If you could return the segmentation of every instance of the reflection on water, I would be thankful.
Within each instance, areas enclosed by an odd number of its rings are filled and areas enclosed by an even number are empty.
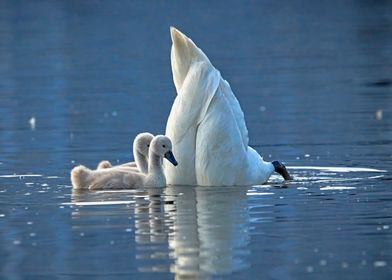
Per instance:
[[[9,183],[0,187],[0,226],[8,230],[0,233],[0,252],[5,260],[1,265],[3,275],[14,275],[17,280],[33,276],[47,278],[61,274],[73,279],[90,277],[151,279],[174,274],[177,279],[192,278],[208,278],[214,276],[230,275],[242,279],[258,275],[262,278],[280,278],[302,277],[309,273],[319,273],[327,279],[337,274],[350,275],[365,279],[373,277],[380,279],[390,271],[392,238],[391,195],[382,185],[390,180],[389,173],[372,172],[360,170],[348,172],[310,166],[304,169],[291,169],[295,178],[301,178],[286,185],[279,184],[277,176],[271,179],[271,184],[249,187],[196,187],[172,186],[161,189],[146,189],[90,192],[72,191],[70,187],[59,183],[64,179],[53,176],[7,178]],[[45,260],[36,256],[45,256]]]
[[[246,196],[246,188],[213,189],[207,188],[193,188],[186,189],[179,187],[168,188],[167,193],[171,196],[177,196],[176,204],[175,227],[177,232],[170,241],[169,245],[173,250],[176,261],[174,269],[177,275],[194,275],[196,270],[198,274],[226,274],[248,266],[243,257],[249,254],[247,246],[249,242],[248,220],[248,216]],[[191,222],[193,226],[187,227]]]
[[[291,182],[287,189],[278,184],[264,185],[249,187],[204,187],[172,186],[161,189],[148,189],[92,192],[76,191],[72,193],[71,202],[61,203],[70,207],[73,227],[81,236],[96,235],[108,226],[115,231],[124,233],[129,242],[135,242],[135,253],[137,271],[146,275],[158,273],[174,273],[177,279],[202,278],[214,275],[224,275],[256,269],[250,265],[258,262],[263,266],[271,262],[278,269],[284,260],[275,263],[275,258],[256,261],[249,259],[262,251],[273,256],[282,252],[284,256],[292,258],[289,263],[302,268],[304,272],[318,269],[327,270],[324,266],[330,266],[333,273],[337,266],[349,270],[348,266],[354,264],[359,257],[359,266],[355,265],[350,269],[365,268],[368,261],[373,262],[373,267],[387,266],[387,256],[367,256],[367,245],[357,249],[360,253],[345,260],[340,260],[338,243],[351,242],[356,239],[366,240],[365,236],[379,230],[389,236],[391,217],[376,218],[375,213],[357,213],[360,208],[356,207],[345,214],[335,210],[331,215],[350,216],[354,223],[336,223],[336,219],[326,216],[320,208],[311,204],[307,209],[298,209],[298,205],[309,203],[315,199],[327,207],[337,204],[353,195],[356,202],[369,201],[369,197],[363,198],[364,190],[358,183],[374,184],[384,176],[370,176],[380,171],[374,169],[371,174],[367,169],[350,169],[356,182],[345,176],[345,186],[341,185],[342,181],[334,181],[347,171],[343,168],[336,168],[309,167],[292,169],[296,178],[301,174],[309,179]],[[309,243],[302,243],[305,247],[297,250],[295,244],[312,232],[312,227],[323,227],[323,234],[309,238]],[[335,239],[324,240],[325,244],[312,245],[313,242],[327,233],[335,235]],[[309,169],[315,170],[332,185],[326,185],[324,181],[314,181]],[[363,226],[363,222],[374,223],[378,219],[379,227],[370,231]],[[346,226],[352,240],[338,233]],[[270,274],[279,277],[289,272],[273,270]],[[302,254],[309,250],[320,259],[313,259]],[[113,221],[124,215],[128,217],[127,223]],[[114,245],[120,237],[114,237],[105,242]],[[260,245],[250,246],[258,240],[262,241]],[[294,243],[287,243],[287,238],[291,238]],[[96,258],[93,252],[89,256]],[[301,226],[295,225],[296,220]]]
[[[140,262],[139,271],[148,272],[170,271],[176,274],[179,278],[193,276],[204,276],[214,274],[226,274],[249,267],[244,257],[249,255],[248,245],[250,241],[249,230],[249,217],[247,204],[246,187],[229,188],[213,187],[215,188],[198,187],[173,186],[165,189],[151,189],[134,191],[125,193],[133,193],[128,201],[119,201],[115,198],[125,195],[120,191],[113,192],[87,193],[73,192],[72,203],[66,204],[77,206],[117,205],[123,203],[132,204],[134,223],[134,236],[137,247],[136,257]],[[77,219],[91,213],[91,209],[78,208],[72,213],[72,217]],[[165,265],[161,263],[153,264],[161,259],[164,263],[168,259],[174,259],[173,263]],[[167,244],[169,252],[161,247],[156,245]]]

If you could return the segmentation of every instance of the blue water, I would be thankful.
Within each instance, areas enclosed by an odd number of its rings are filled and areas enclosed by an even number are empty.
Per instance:
[[[185,278],[246,279],[391,279],[392,270],[392,3],[388,1],[227,1],[223,2],[201,1],[187,3],[112,1],[5,1],[0,1],[0,279],[181,279]],[[102,159],[123,163],[132,159],[132,140],[138,132],[164,133],[166,122],[175,94],[170,65],[170,39],[169,28],[172,24],[188,35],[202,48],[232,87],[244,111],[250,135],[250,144],[268,160],[284,160],[296,180],[286,185],[275,175],[267,185],[235,188],[169,187],[161,190],[141,189],[122,192],[72,192],[68,173],[77,163],[93,167]]]

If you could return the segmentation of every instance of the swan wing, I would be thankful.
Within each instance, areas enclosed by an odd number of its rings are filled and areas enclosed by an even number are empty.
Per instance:
[[[174,28],[170,28],[173,42],[171,56],[173,79],[178,94],[172,108],[165,133],[173,140],[173,151],[179,159],[179,166],[174,168],[166,164],[169,170],[165,173],[170,184],[189,184],[210,185],[217,184],[232,185],[241,180],[246,174],[248,139],[248,132],[242,110],[238,101],[232,91],[228,82],[224,80],[218,70],[214,68],[206,55],[195,45],[193,41]]]
[[[196,139],[196,176],[198,185],[204,185],[208,186],[215,185],[236,185],[241,183],[247,176],[247,151],[248,147],[244,140],[247,142],[247,130],[241,118],[242,112],[239,107],[233,106],[233,94],[223,79],[220,79],[220,84],[202,122],[199,124]],[[237,101],[234,105],[238,104]]]
[[[168,120],[166,130],[166,134],[171,140],[173,144],[173,152],[179,164],[176,168],[165,162],[165,173],[168,184],[196,184],[195,159],[196,139],[196,135],[198,127],[203,120],[219,85],[220,80],[220,76],[219,72],[204,61],[192,63],[189,69],[172,107]]]

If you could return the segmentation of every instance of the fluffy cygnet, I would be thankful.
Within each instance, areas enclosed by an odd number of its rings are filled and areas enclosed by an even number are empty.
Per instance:
[[[74,168],[71,172],[71,181],[74,189],[107,189],[130,188],[138,186],[157,187],[164,187],[166,184],[166,180],[162,165],[162,159],[165,158],[171,162],[175,166],[178,164],[172,152],[172,144],[169,138],[163,135],[159,135],[154,137],[151,142],[149,150],[148,169],[147,175],[127,168],[109,168],[105,169],[91,170],[82,165]]]
[[[136,170],[134,171],[139,171],[147,175],[148,169],[148,157],[149,147],[154,135],[148,132],[144,132],[137,135],[133,142],[133,151],[135,162],[129,162],[121,165],[113,166],[110,162],[106,160],[102,161],[98,164],[97,169],[114,168],[130,168]]]

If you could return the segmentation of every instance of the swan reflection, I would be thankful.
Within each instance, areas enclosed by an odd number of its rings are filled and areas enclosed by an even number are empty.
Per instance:
[[[249,216],[246,195],[247,189],[240,187],[233,188],[221,187],[199,187],[195,188],[183,187],[170,187],[165,190],[167,198],[172,197],[175,202],[171,207],[175,207],[175,211],[170,211],[170,217],[173,221],[174,234],[169,239],[169,246],[172,251],[175,262],[171,270],[178,276],[187,276],[205,274],[226,274],[247,267],[246,257],[249,253],[247,247],[250,241],[249,232]]]
[[[135,254],[139,271],[151,272],[156,271],[171,271],[179,279],[187,277],[201,277],[213,274],[227,274],[248,267],[247,255],[249,255],[248,245],[250,241],[249,230],[249,215],[247,201],[247,187],[206,187],[173,186],[162,189],[150,189],[109,192],[72,192],[72,205],[128,204],[128,207],[116,208],[117,214],[127,215],[131,221],[131,227],[134,235],[136,250]],[[87,216],[99,216],[108,211],[99,207],[94,210],[88,207],[74,207],[73,218],[78,219]],[[78,227],[82,226],[83,221],[78,221]]]

